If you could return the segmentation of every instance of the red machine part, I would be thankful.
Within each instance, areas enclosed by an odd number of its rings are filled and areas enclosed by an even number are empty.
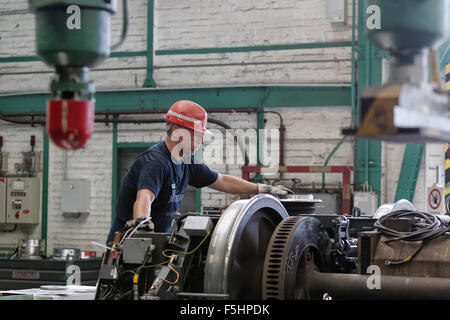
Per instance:
[[[342,204],[341,213],[348,215],[350,214],[351,206],[350,188],[351,172],[353,168],[348,166],[279,166],[277,172],[304,173],[342,173],[343,178],[342,185],[343,183],[342,194]],[[249,180],[249,173],[259,173],[264,172],[265,167],[259,166],[242,166],[242,178],[245,180]],[[268,168],[270,173],[274,171],[270,168]]]
[[[64,99],[60,100],[50,100],[48,101],[46,118],[47,116],[46,128],[50,138],[56,145],[64,149],[78,149],[83,147],[92,134],[94,129],[95,105],[93,100],[79,100]]]

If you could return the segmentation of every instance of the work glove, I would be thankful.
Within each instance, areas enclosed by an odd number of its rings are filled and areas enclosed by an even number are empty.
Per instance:
[[[142,221],[146,220],[146,218],[144,217],[137,217],[139,218],[128,220],[125,224],[125,229],[127,230],[131,228],[134,228],[139,225]],[[140,229],[149,231],[154,230],[154,225],[152,221],[150,220],[145,223],[144,223],[138,228]]]
[[[265,184],[257,184],[258,188],[258,193],[267,193],[276,196],[283,196],[289,193],[294,194],[294,192],[290,189],[282,185],[273,186]]]

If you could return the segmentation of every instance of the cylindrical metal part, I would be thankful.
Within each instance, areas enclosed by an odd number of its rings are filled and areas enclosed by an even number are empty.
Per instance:
[[[450,279],[442,278],[417,277],[399,276],[386,276],[380,275],[378,279],[376,274],[369,275],[349,274],[327,273],[322,273],[315,271],[310,271],[307,277],[307,288],[308,296],[312,299],[321,299],[326,293],[335,300],[378,299],[399,299],[403,300],[426,299],[436,300],[439,299],[450,299]]]
[[[441,39],[445,39],[449,31],[450,8],[447,0],[365,0],[364,3],[367,9],[366,26],[366,33],[370,41],[379,48],[395,54],[407,55],[419,53],[424,48],[436,46]]]

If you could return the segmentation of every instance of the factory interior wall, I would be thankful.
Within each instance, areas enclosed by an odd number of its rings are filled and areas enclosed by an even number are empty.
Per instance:
[[[153,77],[158,88],[275,84],[351,84],[351,47],[333,48],[237,52],[222,52],[203,54],[164,54],[164,50],[195,48],[213,48],[247,46],[351,41],[352,26],[351,1],[347,1],[347,24],[329,22],[327,0],[284,1],[252,0],[224,2],[220,0],[208,1],[195,0],[183,1],[170,0],[154,2],[154,61]],[[165,132],[163,124],[117,124],[117,141],[114,141],[113,125],[96,124],[94,134],[83,150],[67,151],[67,163],[64,164],[64,152],[50,142],[48,177],[47,255],[51,255],[54,247],[77,247],[102,254],[103,250],[90,242],[104,243],[111,223],[113,164],[113,143],[153,143],[163,140]],[[280,113],[286,127],[285,165],[322,165],[342,136],[339,130],[351,124],[351,106],[323,107],[290,107],[269,109]],[[0,56],[29,56],[34,50],[34,18],[32,14],[22,12],[28,8],[28,1],[2,0],[2,11],[15,13],[0,15]],[[147,74],[145,56],[109,58],[89,73],[98,90],[132,89],[141,88]],[[0,94],[47,92],[54,71],[39,61],[0,63]],[[29,151],[29,135],[36,135],[37,144],[34,151],[43,151],[44,128],[14,125],[0,121],[0,135],[4,137],[3,151],[10,153],[9,164],[10,171],[20,159],[20,152]],[[64,216],[59,205],[65,165],[68,179],[89,179],[91,188],[90,213],[77,216]],[[147,0],[129,0],[130,23],[128,36],[120,51],[131,52],[147,50]],[[383,143],[382,202],[391,202],[394,195],[404,149],[402,145]],[[234,129],[253,129],[257,127],[257,113],[215,113],[210,116],[225,122]],[[437,158],[439,146],[427,146],[429,161],[425,160],[419,176],[415,202],[420,206],[424,201],[428,175]],[[10,233],[0,233],[0,246],[16,245],[18,239],[41,237],[41,229],[39,225]],[[210,144],[203,149],[204,160],[213,170],[241,177],[240,164],[220,164],[212,162],[214,145]],[[353,165],[355,143],[353,138],[348,138],[327,165]],[[284,174],[275,178],[287,179],[286,186],[321,184],[321,174]],[[202,206],[227,206],[232,196],[215,192],[205,187],[201,195]],[[121,31],[121,5],[112,20],[112,42],[118,39]],[[279,119],[275,114],[265,113],[266,128],[278,129]],[[326,183],[337,187],[342,180],[341,174],[327,174]],[[131,117],[162,118],[162,114]],[[211,128],[217,133],[224,129],[212,124]]]

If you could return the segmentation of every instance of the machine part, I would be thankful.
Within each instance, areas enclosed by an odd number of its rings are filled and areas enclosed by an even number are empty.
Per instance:
[[[273,232],[281,221],[289,216],[282,204],[274,196],[263,194],[255,196],[248,200],[239,200],[232,203],[225,211],[219,220],[213,233],[208,250],[204,280],[204,292],[215,294],[230,294],[230,299],[261,299],[261,280],[266,250]]]
[[[412,4],[410,0],[399,0],[395,1],[385,0],[366,0],[367,6],[377,6],[381,12],[380,19],[381,28],[369,28],[370,23],[366,24],[366,33],[370,41],[379,48],[387,51],[395,55],[402,55],[404,56],[413,55],[421,52],[423,48],[431,47],[435,47],[441,39],[446,38],[450,29],[448,22],[450,19],[450,9],[447,0],[426,0],[416,1]]]
[[[45,240],[32,239],[28,240],[19,240],[19,244],[18,246],[19,250],[19,254],[18,255],[20,259],[41,259],[46,256],[45,255],[44,251],[45,245]]]
[[[53,249],[53,259],[58,260],[64,260],[64,261],[69,259],[73,260],[77,260],[81,258],[81,253],[80,249],[76,248],[65,248],[57,247]]]
[[[385,300],[390,299],[413,300],[421,300],[426,299],[435,300],[450,299],[450,280],[446,278],[418,277],[410,276],[393,276],[381,274],[378,284],[373,279],[374,275],[343,274],[337,273],[327,273],[319,272],[311,266],[306,268],[307,275],[306,291],[310,299],[322,299],[325,292],[335,300],[359,300],[378,299]]]
[[[397,142],[413,143],[440,142],[450,140],[450,121],[446,116],[448,113],[448,96],[442,93],[436,92],[432,85],[426,83],[418,87],[406,84],[402,85],[396,84],[383,87],[370,87],[364,88],[361,98],[361,124],[359,128],[342,129],[344,134],[355,135],[367,138]]]
[[[66,149],[78,149],[84,146],[94,131],[95,105],[93,100],[59,99],[61,100],[49,100],[47,108],[47,115],[46,128],[50,137],[55,144],[61,148]]]
[[[436,69],[439,69],[437,59],[430,53],[449,35],[450,29],[450,8],[446,0],[428,0],[418,1],[400,0],[396,1],[384,0],[367,0],[363,3],[367,9],[368,16],[365,25],[365,31],[370,41],[377,47],[388,52],[390,56],[390,63],[388,83],[383,87],[370,87],[364,88],[361,98],[360,127],[356,129],[344,129],[342,133],[359,137],[386,141],[418,143],[423,142],[446,142],[450,140],[449,98],[447,94],[438,89],[441,85],[436,76]]]
[[[57,75],[50,85],[50,89],[54,99],[48,101],[46,127],[50,138],[59,147],[65,149],[78,149],[83,147],[93,132],[94,120],[94,98],[95,88],[88,75],[89,69],[97,65],[110,55],[110,38],[111,16],[117,9],[116,0],[103,1],[99,0],[75,0],[70,2],[63,0],[30,0],[30,7],[36,17],[36,50],[39,57],[47,64],[55,67]],[[115,49],[124,41],[128,27],[127,1],[123,0],[123,7],[124,18],[122,35],[119,44],[114,46]]]
[[[373,216],[374,219],[379,219],[385,215],[391,212],[398,211],[414,211],[416,210],[412,203],[409,201],[405,199],[401,199],[393,203],[387,203],[380,206],[375,212]]]
[[[147,257],[147,256],[152,254],[151,253],[152,239],[138,238],[129,238],[124,240],[122,247],[123,262],[129,264],[142,264]],[[150,256],[149,263],[152,262]]]
[[[183,227],[184,231],[187,235],[192,236],[205,236],[212,231],[213,227],[213,223],[211,218],[207,216],[195,216],[191,215],[191,216],[186,217]]]
[[[290,216],[294,216],[300,214],[310,214],[315,213],[315,207],[317,203],[321,203],[323,201],[319,199],[314,199],[312,194],[303,195],[297,194],[292,195],[288,194],[283,197],[280,201],[283,205]]]
[[[303,289],[305,280],[303,270],[299,269],[303,264],[298,262],[303,259],[312,260],[320,268],[323,262],[322,255],[327,242],[328,237],[319,220],[314,218],[306,217],[289,217],[281,222],[275,230],[270,240],[265,257],[262,281],[262,299],[298,300],[306,298],[306,293]]]

